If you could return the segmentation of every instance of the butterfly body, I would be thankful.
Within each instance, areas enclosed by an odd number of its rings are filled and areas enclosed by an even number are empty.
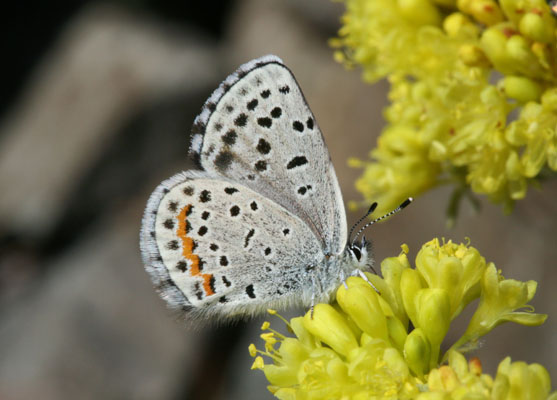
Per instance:
[[[150,197],[143,220],[141,235],[141,249],[146,268],[162,296],[172,307],[182,309],[193,318],[221,319],[258,314],[269,308],[283,308],[302,305],[308,307],[319,301],[327,301],[344,278],[357,270],[367,270],[371,264],[371,254],[367,242],[347,245],[346,217],[340,189],[323,137],[294,77],[277,56],[266,56],[243,65],[225,80],[207,101],[194,123],[190,152],[202,170],[182,172],[161,183]]]

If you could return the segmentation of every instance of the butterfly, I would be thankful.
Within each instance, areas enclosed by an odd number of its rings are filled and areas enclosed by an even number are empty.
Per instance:
[[[146,268],[160,294],[172,308],[184,311],[189,318],[213,320],[252,316],[268,309],[296,306],[312,307],[316,302],[329,301],[333,292],[346,277],[369,270],[373,262],[369,241],[349,240],[345,210],[339,184],[322,134],[294,76],[278,57],[269,55],[248,62],[224,80],[205,103],[192,128],[190,152],[200,169],[181,172],[162,182],[150,196],[144,214],[140,236],[141,251]]]

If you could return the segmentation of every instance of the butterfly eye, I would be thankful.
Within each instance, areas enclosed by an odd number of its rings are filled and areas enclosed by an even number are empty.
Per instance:
[[[359,262],[361,258],[361,253],[360,249],[356,247],[352,247],[351,250],[354,255]]]

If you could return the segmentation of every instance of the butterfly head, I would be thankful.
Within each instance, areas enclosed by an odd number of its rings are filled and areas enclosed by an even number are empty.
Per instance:
[[[367,241],[364,236],[360,242],[353,242],[348,245],[346,251],[350,259],[351,263],[354,268],[365,269],[370,268],[373,261],[372,259],[371,242]]]

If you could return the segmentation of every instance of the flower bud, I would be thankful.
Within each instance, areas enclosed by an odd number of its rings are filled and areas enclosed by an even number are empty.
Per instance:
[[[449,350],[448,355],[448,364],[453,370],[459,379],[465,379],[469,372],[468,368],[468,364],[465,357],[459,352],[454,350]]]
[[[534,81],[528,78],[519,76],[505,76],[502,81],[502,85],[508,97],[515,99],[523,103],[531,101],[536,101],[539,99],[543,89]]]
[[[517,69],[526,73],[530,76],[539,75],[541,74],[541,68],[539,64],[538,59],[531,49],[528,41],[522,35],[513,35],[508,40],[506,44],[506,52],[512,62],[516,64]]]
[[[397,0],[399,10],[402,16],[410,22],[420,25],[433,25],[438,26],[441,22],[441,16],[437,8],[428,0]]]
[[[416,299],[418,304],[418,327],[422,328],[428,339],[432,347],[438,349],[448,330],[451,320],[449,291],[442,289],[423,289],[419,291]]]
[[[408,322],[408,319],[404,310],[404,306],[402,300],[402,296],[400,282],[403,271],[411,268],[406,253],[403,251],[399,256],[386,258],[381,263],[381,270],[383,278],[384,287],[378,286],[379,283],[376,275],[368,276],[369,278],[378,288],[381,294],[381,298],[388,302],[395,316],[406,326]]]
[[[446,365],[444,365],[431,371],[428,377],[428,388],[432,391],[451,392],[457,388],[459,383],[456,375],[453,369]]]
[[[422,329],[416,328],[408,335],[404,344],[404,349],[403,354],[410,368],[418,377],[423,378],[424,375],[429,369],[431,353],[431,346],[425,334]]]
[[[465,44],[459,47],[458,55],[461,61],[468,66],[489,67],[490,65],[489,59],[487,58],[485,54],[480,47],[470,44]]]
[[[529,365],[524,362],[511,362],[510,357],[506,357],[499,365],[494,383],[493,392],[498,394],[498,398],[506,398],[505,394],[515,398],[546,399],[551,391],[551,384],[549,375],[546,369],[542,366],[538,364],[531,364]]]
[[[519,157],[516,151],[511,151],[507,159],[506,164],[506,173],[509,179],[513,180],[520,179],[522,176],[523,169],[519,159]]]
[[[400,285],[404,307],[409,318],[416,326],[417,323],[417,305],[415,300],[418,293],[423,287],[419,272],[413,269],[405,269],[402,274]]]
[[[343,311],[347,313],[360,329],[372,337],[384,340],[389,342],[386,318],[380,305],[377,294],[369,284],[360,278],[351,277],[347,280],[348,290],[342,284],[337,291],[337,300]]]
[[[471,15],[478,21],[486,25],[492,25],[504,20],[501,10],[496,2],[492,0],[458,0],[457,3],[459,9],[467,14]]]
[[[475,37],[478,35],[479,31],[478,27],[464,14],[459,12],[455,12],[450,15],[444,19],[443,24],[443,28],[447,33],[449,37],[456,37],[460,35],[470,37]]]
[[[300,341],[293,338],[287,337],[281,343],[278,351],[282,356],[283,362],[288,365],[293,364],[299,365],[302,361],[308,357],[309,351],[302,345]]]
[[[520,21],[519,25],[519,29],[522,34],[527,37],[535,41],[545,43],[549,43],[555,40],[554,35],[551,29],[551,25],[545,23],[542,17],[536,13],[530,12],[524,15]]]
[[[432,161],[439,162],[446,160],[449,154],[449,152],[447,146],[439,141],[435,140],[433,140],[430,147],[429,152],[429,157]]]
[[[510,72],[514,70],[513,66],[508,62],[509,58],[506,49],[506,44],[508,39],[504,32],[508,30],[513,30],[512,26],[499,25],[494,27],[489,28],[484,31],[480,39],[480,44],[485,54],[497,69],[504,73]]]
[[[320,303],[315,306],[313,314],[309,310],[304,317],[304,327],[313,335],[339,353],[346,356],[350,351],[358,346],[356,339],[354,335],[342,316],[331,306],[327,304]]]
[[[547,89],[543,94],[541,98],[541,103],[544,108],[545,109],[549,111],[556,112],[557,112],[557,87],[552,87],[554,88]]]

